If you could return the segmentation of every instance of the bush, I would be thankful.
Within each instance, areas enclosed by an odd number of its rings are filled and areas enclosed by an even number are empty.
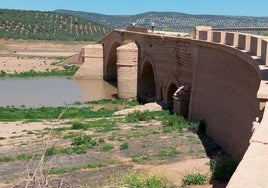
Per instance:
[[[120,150],[127,150],[129,146],[128,143],[122,143],[124,144],[120,145]]]
[[[58,149],[54,146],[51,147],[46,149],[45,154],[45,156],[50,156],[54,155],[58,153]]]
[[[111,144],[106,144],[102,147],[101,148],[100,150],[104,152],[108,151],[114,148],[115,147]]]
[[[148,174],[142,173],[132,172],[130,173],[125,175],[122,179],[120,183],[120,185],[126,185],[130,187],[141,188],[166,188],[171,187],[168,183],[166,179],[162,177],[157,175]]]
[[[126,122],[129,123],[133,123],[141,121],[147,121],[151,120],[155,118],[153,114],[154,113],[152,113],[148,111],[146,111],[142,112],[138,111],[133,112],[135,113],[127,114],[126,118]]]
[[[73,152],[77,154],[85,154],[86,152],[86,147],[84,146],[76,146],[72,148]]]
[[[71,145],[74,147],[72,148],[74,153],[79,154],[84,154],[86,153],[86,149],[89,148],[96,146],[97,146],[97,141],[93,140],[92,139],[89,135],[82,134],[77,137],[73,138],[72,141]]]
[[[85,127],[83,123],[78,121],[74,121],[72,124],[71,128],[72,130],[76,130],[85,129]]]
[[[224,182],[228,182],[233,174],[237,167],[238,163],[229,157],[227,156],[225,157],[223,157],[217,160],[212,160],[211,163],[211,169],[213,174],[213,178],[216,180],[222,181]]]
[[[170,116],[165,116],[167,117],[163,120],[163,124],[168,127],[172,127],[176,128],[179,132],[182,132],[183,129],[187,129],[187,131],[189,127],[189,123],[181,116],[173,115],[168,115]]]
[[[189,174],[185,175],[182,181],[182,186],[191,185],[203,185],[207,183],[208,181],[207,182],[207,177],[204,175],[197,173],[199,174]]]

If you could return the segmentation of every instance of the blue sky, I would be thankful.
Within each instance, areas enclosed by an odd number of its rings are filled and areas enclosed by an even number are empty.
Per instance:
[[[192,14],[202,14],[225,15],[232,15],[255,16],[268,16],[268,0],[254,0],[256,1],[248,0],[0,0],[0,8],[17,9],[33,10],[52,11],[56,9],[65,9],[82,11],[99,13],[113,15],[131,15],[145,12],[150,11],[171,11],[187,13]]]

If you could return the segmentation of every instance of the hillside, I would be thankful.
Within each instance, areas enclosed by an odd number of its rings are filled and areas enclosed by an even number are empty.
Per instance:
[[[86,12],[65,10],[56,10],[55,12],[69,14],[82,17],[86,19],[92,20],[105,26],[111,29],[120,28],[124,28],[134,22],[139,26],[146,27],[150,28],[150,24],[153,20],[156,24],[156,29],[161,30],[175,31],[188,32],[198,25],[207,25],[211,26],[215,28],[238,27],[268,27],[268,17],[259,17],[237,16],[232,16],[210,15],[195,15],[173,12],[148,12],[140,14],[134,15],[117,15],[106,15]]]
[[[107,33],[108,29],[104,27],[99,24],[93,22],[73,15],[67,15],[54,12],[30,11],[22,10],[18,10],[0,9],[0,38],[28,39],[49,40],[74,41],[93,41],[97,40]]]

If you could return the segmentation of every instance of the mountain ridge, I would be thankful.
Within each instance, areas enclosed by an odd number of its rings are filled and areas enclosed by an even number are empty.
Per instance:
[[[107,15],[103,14],[80,11],[67,10],[63,9],[59,9],[54,11],[57,12],[79,16],[85,19],[89,19],[96,22],[101,24],[111,29],[122,29],[126,27],[131,25],[131,23],[136,22],[137,27],[138,26],[150,28],[150,24],[153,20],[156,24],[156,29],[170,31],[176,31],[187,32],[191,31],[195,27],[199,25],[206,25],[211,26],[215,28],[240,27],[268,27],[268,17],[239,16],[219,15],[199,15],[191,14],[176,12],[157,12],[151,11],[134,15]]]

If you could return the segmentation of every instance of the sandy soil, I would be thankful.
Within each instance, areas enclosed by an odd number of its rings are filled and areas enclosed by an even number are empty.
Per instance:
[[[66,57],[68,62],[68,57],[72,61],[67,63],[77,63],[79,57],[71,58],[78,55],[82,47],[88,44],[88,42],[72,42],[60,43],[44,41],[45,42],[35,41],[11,40],[6,40],[0,39],[0,70],[4,71],[7,73],[15,73],[26,72],[31,70],[40,71],[46,71],[57,68],[61,70],[61,67],[54,64],[59,61],[58,57]]]
[[[0,70],[3,71],[4,71],[9,74],[12,73],[16,73],[27,72],[31,70],[36,70],[34,71],[40,72],[49,71],[53,69],[62,69],[64,68],[55,64],[54,66],[53,64],[58,62],[60,61],[54,58],[40,57],[17,57],[9,56],[7,57],[1,57],[0,60]]]

